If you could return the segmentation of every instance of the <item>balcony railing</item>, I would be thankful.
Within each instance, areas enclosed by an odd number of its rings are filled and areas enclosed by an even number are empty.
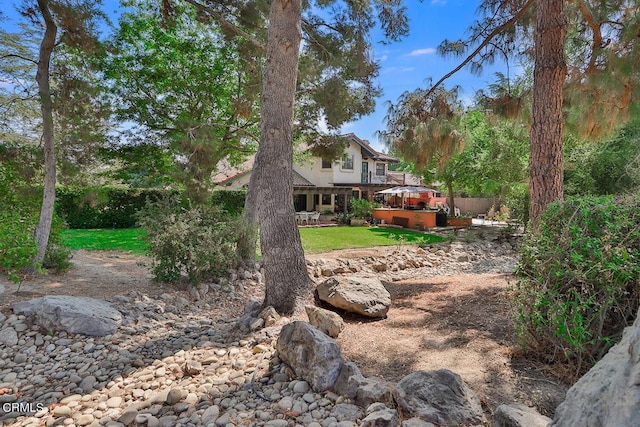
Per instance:
[[[365,174],[361,174],[360,184],[391,184],[395,182],[391,176],[385,175],[381,176],[369,174],[369,175]]]

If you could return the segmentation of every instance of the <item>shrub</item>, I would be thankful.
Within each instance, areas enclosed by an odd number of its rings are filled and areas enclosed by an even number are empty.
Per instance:
[[[10,279],[15,282],[19,282],[19,273],[23,270],[33,266],[33,260],[37,251],[37,247],[33,232],[34,223],[33,216],[19,209],[3,209],[0,213],[0,268],[7,273]]]
[[[0,212],[0,269],[6,273],[13,282],[20,282],[20,272],[32,269],[34,260],[37,250],[37,243],[34,236],[34,231],[38,222],[38,214],[34,211],[25,206],[14,206],[12,210],[4,209]],[[50,236],[42,267],[58,272],[65,271],[71,266],[69,249],[60,244],[60,234],[64,228],[64,222],[58,217],[54,215]]]
[[[239,215],[243,212],[247,191],[245,190],[218,190],[213,192],[211,200],[212,205],[216,205],[231,215]]]
[[[0,192],[2,196],[0,202],[0,271],[6,273],[12,281],[19,282],[21,273],[27,270],[32,270],[37,248],[34,231],[38,223],[42,192],[42,190],[27,184],[12,167],[10,163],[0,163]],[[54,215],[47,249],[42,267],[62,271],[70,267],[70,251],[60,245],[59,236],[65,225],[60,217]]]
[[[148,204],[138,215],[140,225],[146,230],[152,264],[151,271],[157,281],[178,283],[184,275],[190,283],[195,285],[205,281],[212,280],[225,274],[227,270],[235,265],[238,259],[236,252],[238,238],[246,229],[240,216],[226,216],[220,207],[199,205],[188,208],[181,207],[176,197],[163,199]]]
[[[367,199],[351,199],[351,212],[354,218],[366,219],[370,219],[374,208],[379,206],[377,203],[368,201]]]
[[[623,329],[632,322],[637,312],[640,296],[640,197],[635,196],[624,199],[609,197],[572,198],[563,203],[554,203],[545,211],[536,227],[529,231],[523,242],[521,263],[518,270],[519,280],[513,290],[517,329],[528,352],[558,367],[563,366],[566,379],[572,379],[583,373],[599,360],[620,337]]]

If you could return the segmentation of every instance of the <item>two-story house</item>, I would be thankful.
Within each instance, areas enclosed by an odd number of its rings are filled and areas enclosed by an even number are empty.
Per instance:
[[[321,211],[343,211],[350,197],[363,198],[372,198],[375,192],[397,184],[387,170],[390,163],[398,162],[398,159],[377,151],[365,140],[359,138],[353,134],[348,134],[344,136],[348,143],[342,158],[335,160],[312,157],[300,163],[294,163],[294,204],[297,211],[312,210]],[[247,188],[254,159],[250,159],[239,169],[226,169],[222,166],[213,181],[223,188],[234,189]]]

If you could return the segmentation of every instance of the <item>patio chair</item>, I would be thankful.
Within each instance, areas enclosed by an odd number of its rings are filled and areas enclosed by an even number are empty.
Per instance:
[[[319,223],[320,212],[314,212],[310,214],[308,218],[311,223],[314,223],[318,225]]]
[[[301,211],[303,212],[296,212],[295,216],[297,224],[300,225],[304,223],[309,224],[309,216],[312,214],[307,212]]]

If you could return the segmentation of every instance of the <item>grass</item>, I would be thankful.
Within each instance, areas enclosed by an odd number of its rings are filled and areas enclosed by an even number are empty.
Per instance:
[[[319,228],[301,228],[300,233],[305,253],[320,253],[339,249],[360,248],[378,246],[386,246],[402,244],[426,244],[443,241],[442,237],[415,231],[402,229],[371,227],[323,227]]]
[[[303,247],[306,253],[320,253],[335,250],[342,249],[397,245],[402,244],[426,244],[443,241],[442,237],[409,230],[372,227],[322,227],[320,228],[301,228],[300,231]],[[77,229],[63,231],[61,242],[72,249],[99,250],[117,250],[126,251],[137,254],[145,254],[147,249],[142,229],[133,228],[131,229]]]
[[[147,250],[147,246],[144,240],[145,233],[144,230],[137,228],[130,228],[128,229],[79,229],[65,230],[61,237],[62,243],[72,249],[101,250],[118,250],[130,252],[136,254],[146,254]]]

